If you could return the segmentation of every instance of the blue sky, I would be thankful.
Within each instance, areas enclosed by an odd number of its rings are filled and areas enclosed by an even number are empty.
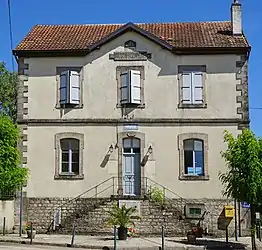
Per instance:
[[[92,0],[76,0],[72,1],[66,0],[11,0],[13,29],[14,46],[23,38],[33,25],[38,24],[72,24],[105,23],[125,23],[130,21],[135,22],[167,22],[194,21],[230,20],[230,6],[233,0],[134,0],[130,1],[110,0],[90,1]],[[245,33],[252,47],[252,51],[249,66],[249,90],[251,123],[251,127],[257,135],[262,136],[261,115],[262,117],[262,83],[259,75],[261,71],[262,61],[262,48],[261,44],[262,34],[262,0],[240,0],[243,5],[243,23]],[[11,69],[11,57],[8,24],[8,17],[7,0],[0,0],[0,22],[1,26],[0,41],[0,61],[5,61],[9,69]]]

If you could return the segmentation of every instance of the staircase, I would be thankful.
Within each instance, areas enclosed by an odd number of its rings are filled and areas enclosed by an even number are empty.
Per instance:
[[[118,177],[111,177],[72,199],[65,202],[61,202],[50,215],[50,223],[46,232],[65,233],[71,233],[75,223],[77,234],[112,234],[112,227],[107,227],[105,223],[108,217],[107,211],[111,208],[113,202],[123,199],[137,200],[140,201],[140,210],[142,218],[142,221],[137,221],[136,226],[137,230],[145,235],[148,234],[157,234],[161,233],[161,225],[164,221],[166,229],[166,233],[182,235],[188,226],[183,219],[183,211],[185,202],[183,198],[171,190],[156,182],[149,178],[145,177],[143,181],[144,187],[143,195],[136,197],[119,195],[118,192]],[[156,187],[162,191],[164,198],[160,201],[155,201],[153,202],[150,196],[151,190]]]

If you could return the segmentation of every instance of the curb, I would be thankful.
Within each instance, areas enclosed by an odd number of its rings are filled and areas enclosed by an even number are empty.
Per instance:
[[[106,246],[84,245],[78,244],[71,247],[74,248],[78,248],[89,249],[100,250],[98,249],[105,250],[112,250],[115,248],[112,246]],[[134,249],[141,250],[161,250],[161,246],[139,247],[130,246],[130,247],[124,246],[126,247],[117,247],[118,250],[136,250]],[[180,246],[172,247],[167,246],[166,245],[165,250],[202,250],[207,249],[203,246],[198,246],[194,247],[190,246],[191,247],[184,246],[178,247]],[[32,244],[33,245],[51,246],[60,247],[66,247],[71,248],[70,244],[64,243],[59,243],[41,242],[37,242],[37,241]],[[12,243],[19,244],[30,245],[29,241],[27,240],[23,240],[17,241],[19,240],[5,239],[0,239],[0,242],[5,243]]]

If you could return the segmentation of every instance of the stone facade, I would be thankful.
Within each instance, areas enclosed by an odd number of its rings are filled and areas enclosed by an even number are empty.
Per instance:
[[[27,216],[28,220],[33,222],[36,228],[38,233],[46,233],[49,227],[51,232],[53,228],[52,220],[55,210],[62,204],[67,204],[61,210],[61,224],[62,228],[57,228],[56,233],[71,233],[74,221],[76,222],[76,234],[92,234],[96,235],[103,234],[112,234],[112,227],[108,227],[105,223],[108,217],[107,212],[115,201],[110,199],[102,199],[80,198],[71,202],[67,199],[59,198],[27,198]],[[161,234],[161,227],[164,222],[166,235],[175,236],[183,236],[190,229],[191,225],[197,223],[199,219],[186,219],[184,209],[186,204],[205,204],[204,208],[208,213],[203,221],[203,228],[207,228],[208,232],[216,237],[224,237],[226,231],[218,230],[217,224],[218,218],[223,209],[224,205],[233,205],[232,201],[221,199],[204,199],[200,200],[168,199],[165,205],[153,203],[148,200],[138,200],[136,201],[139,206],[140,215],[143,219],[140,221],[136,221],[136,227],[138,235],[145,235],[152,236]],[[234,236],[234,219],[230,222],[229,235]],[[249,225],[249,219],[247,218],[247,223],[241,227],[244,236],[246,233],[246,229]]]

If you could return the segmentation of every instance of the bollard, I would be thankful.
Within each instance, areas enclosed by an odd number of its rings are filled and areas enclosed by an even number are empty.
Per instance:
[[[117,248],[116,243],[116,227],[114,224],[114,250],[118,249]]]
[[[31,221],[30,229],[31,233],[30,238],[30,244],[32,244],[33,240],[33,224]]]
[[[164,222],[162,225],[162,248],[160,249],[164,250]]]
[[[76,228],[76,224],[74,222],[73,229],[72,238],[71,243],[71,247],[73,247],[75,235]]]
[[[5,236],[5,232],[6,222],[6,217],[4,217],[3,222],[3,236]]]

